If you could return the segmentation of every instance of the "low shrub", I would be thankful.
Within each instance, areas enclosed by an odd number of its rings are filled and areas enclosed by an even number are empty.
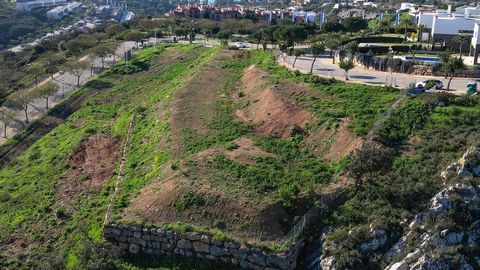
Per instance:
[[[176,198],[172,205],[177,211],[183,211],[191,207],[192,206],[205,206],[206,202],[204,198],[199,194],[194,193],[190,191],[180,197]]]

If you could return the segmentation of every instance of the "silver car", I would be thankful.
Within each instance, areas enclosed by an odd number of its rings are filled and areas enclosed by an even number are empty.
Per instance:
[[[439,80],[435,80],[431,79],[432,80],[427,80],[419,82],[418,81],[415,85],[416,88],[424,88],[428,90],[428,89],[432,89],[432,88],[436,90],[442,89],[444,87],[443,83]]]

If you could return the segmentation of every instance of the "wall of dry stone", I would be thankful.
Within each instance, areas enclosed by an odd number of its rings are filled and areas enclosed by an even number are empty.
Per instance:
[[[256,247],[250,245],[237,243],[233,241],[218,241],[210,236],[194,232],[179,233],[171,231],[165,231],[161,229],[152,229],[130,226],[126,226],[110,224],[111,225],[105,225],[103,233],[104,239],[112,243],[131,254],[136,255],[181,256],[203,258],[222,262],[240,266],[245,269],[273,270],[276,269],[280,270],[295,269],[298,256],[303,245],[301,240],[290,252],[283,254],[277,254],[272,252],[268,252]]]

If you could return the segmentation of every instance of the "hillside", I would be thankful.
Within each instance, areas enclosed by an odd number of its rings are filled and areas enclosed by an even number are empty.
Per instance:
[[[380,269],[395,261],[381,258],[404,234],[409,221],[427,205],[432,197],[446,185],[439,174],[446,166],[459,159],[468,147],[478,142],[478,99],[440,95],[405,96],[393,88],[344,83],[289,71],[276,63],[272,52],[233,50],[182,45],[163,45],[139,50],[130,64],[120,63],[83,87],[25,132],[5,145],[0,151],[16,158],[0,166],[0,214],[1,268],[67,269],[142,269],[148,267],[180,269],[232,269],[232,265],[194,260],[120,256],[122,252],[103,240],[113,225],[114,241],[122,237],[115,224],[131,230],[138,244],[122,247],[132,253],[154,254],[148,247],[159,245],[150,235],[171,235],[165,246],[176,254],[187,256],[192,248],[190,241],[174,238],[191,237],[196,249],[206,248],[200,241],[212,242],[215,253],[238,251],[246,245],[254,258],[239,260],[216,260],[246,266],[263,261],[255,254],[285,254],[306,242],[305,255],[317,248],[316,258],[336,269]],[[465,242],[459,253],[469,256],[479,250]],[[395,259],[399,259],[418,243],[418,238],[408,239],[409,249],[397,254]],[[376,237],[388,239],[377,246],[370,244]],[[173,239],[185,249],[172,251]],[[316,240],[325,232],[324,245],[320,247]],[[321,213],[311,219],[312,209]]]

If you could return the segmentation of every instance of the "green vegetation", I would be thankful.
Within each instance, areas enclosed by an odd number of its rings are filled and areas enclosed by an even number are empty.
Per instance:
[[[381,228],[397,236],[402,232],[401,225],[405,220],[411,220],[414,214],[419,212],[427,201],[438,191],[442,184],[440,173],[447,165],[456,160],[463,154],[467,147],[478,142],[480,137],[478,132],[480,128],[480,110],[477,105],[479,101],[478,98],[443,96],[431,98],[409,99],[394,112],[382,131],[381,136],[397,144],[394,148],[371,149],[362,155],[355,157],[361,162],[369,164],[379,156],[384,156],[377,163],[375,167],[365,170],[358,187],[346,203],[334,211],[327,223],[338,227],[328,237],[333,243],[326,253],[335,256],[339,269],[365,268],[377,268],[381,266],[381,260],[374,254],[359,253],[359,245],[366,240],[370,224],[374,224],[376,228]],[[439,99],[447,103],[447,107],[429,107],[430,102],[437,103]],[[414,142],[406,143],[404,138],[408,137],[415,138]],[[402,152],[397,150],[401,146],[405,147]]]
[[[428,117],[431,109],[434,105],[424,100],[416,99],[413,97],[407,97],[407,99],[402,106],[392,112],[390,116],[383,125],[383,127],[380,131],[379,136],[391,144],[400,143],[411,134],[414,129],[419,129],[424,122]]]
[[[122,183],[114,208],[116,214],[112,218],[117,219],[122,209],[129,205],[130,196],[138,193],[143,186],[153,179],[159,176],[161,169],[169,159],[170,155],[165,139],[168,138],[169,124],[166,120],[159,122],[159,118],[166,105],[166,103],[173,95],[175,90],[181,86],[186,82],[188,77],[195,73],[196,70],[211,57],[215,49],[196,48],[189,46],[190,49],[195,48],[194,55],[177,62],[163,70],[160,76],[157,74],[151,74],[134,79],[130,78],[125,81],[125,88],[129,90],[128,96],[137,100],[123,100],[124,108],[117,108],[117,114],[129,114],[136,113],[136,123],[134,127],[128,157],[126,161],[125,172],[125,179]],[[165,147],[158,147],[163,144]],[[130,106],[133,104],[137,106]]]
[[[177,211],[182,211],[187,209],[191,207],[192,206],[198,206],[200,207],[205,205],[206,203],[204,197],[198,194],[196,194],[192,192],[188,192],[180,197],[176,198],[172,205]]]
[[[166,69],[160,77],[155,74],[141,76],[134,79],[117,75],[104,76],[101,81],[115,86],[104,91],[71,116],[66,123],[61,125],[35,143],[22,155],[5,168],[0,171],[0,182],[3,202],[0,207],[0,226],[1,230],[0,241],[5,242],[15,231],[28,229],[25,241],[33,241],[31,245],[33,249],[27,257],[20,257],[16,260],[4,262],[2,268],[19,268],[26,265],[34,266],[42,261],[41,257],[60,249],[66,251],[67,265],[70,269],[79,262],[78,255],[87,237],[95,242],[100,242],[104,215],[113,189],[115,176],[102,188],[89,192],[87,196],[78,201],[73,197],[74,203],[65,208],[56,201],[57,184],[69,170],[68,158],[78,147],[82,140],[94,135],[125,137],[126,127],[135,114],[137,123],[133,136],[130,159],[127,160],[126,174],[129,179],[122,188],[127,192],[144,184],[134,176],[139,174],[143,177],[152,177],[166,157],[165,152],[154,150],[168,124],[152,124],[157,122],[156,117],[158,110],[154,105],[164,98],[170,98],[172,89],[180,84],[180,76],[185,76],[191,70],[184,67],[203,60],[210,54],[210,50],[196,49],[196,57],[187,58]],[[76,92],[96,90],[84,86]],[[146,136],[150,136],[149,145],[141,142]],[[139,159],[148,161],[148,173],[146,163],[138,164]],[[166,51],[165,47],[161,47],[159,55]],[[153,111],[150,115],[146,115],[147,110]],[[133,166],[134,160],[137,165]]]
[[[382,114],[399,95],[398,90],[392,88],[371,86],[356,84],[348,84],[330,79],[323,79],[313,75],[307,74],[293,73],[275,63],[273,56],[270,52],[256,52],[254,55],[259,66],[272,74],[272,84],[280,83],[284,79],[292,79],[298,82],[304,82],[309,83],[312,88],[317,91],[320,96],[325,97],[320,99],[313,96],[297,96],[296,101],[301,105],[306,108],[319,117],[320,121],[319,125],[323,124],[328,127],[332,127],[344,118],[348,118],[352,120],[351,127],[355,135],[360,136],[366,135],[373,125],[378,116]],[[364,105],[369,103],[369,107]]]

